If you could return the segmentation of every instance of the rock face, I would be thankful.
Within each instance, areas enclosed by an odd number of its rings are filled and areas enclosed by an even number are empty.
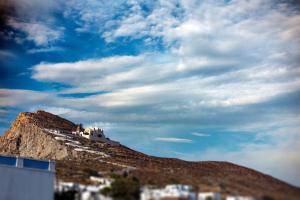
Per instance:
[[[171,183],[177,182],[192,185],[202,191],[219,191],[223,196],[227,194],[240,195],[249,195],[259,199],[263,199],[267,196],[273,199],[292,200],[297,200],[300,196],[300,189],[287,184],[270,176],[261,173],[254,170],[226,162],[202,161],[204,162],[189,162],[177,159],[153,157],[130,149],[121,145],[113,145],[99,141],[93,141],[71,134],[71,132],[81,128],[77,125],[61,117],[42,111],[38,111],[34,113],[26,112],[20,113],[12,124],[9,130],[2,136],[0,136],[0,154],[15,155],[43,159],[51,159],[56,160],[57,166],[57,171],[56,175],[58,180],[69,181],[84,183],[90,183],[90,176],[100,171],[108,174],[112,171],[119,172],[125,169],[130,174],[139,178],[142,184],[152,184],[160,186]]]
[[[59,117],[43,111],[37,111],[37,113],[27,113],[29,112],[20,113],[14,122],[9,130],[0,138],[1,146],[0,152],[6,154],[13,154],[28,157],[59,160],[64,158],[68,156],[68,151],[66,146],[53,139],[50,135],[45,134],[43,130],[45,128],[52,128],[56,127],[65,130],[71,130],[77,126],[69,121]]]

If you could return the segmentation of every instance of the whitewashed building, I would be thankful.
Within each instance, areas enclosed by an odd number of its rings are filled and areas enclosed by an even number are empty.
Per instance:
[[[99,141],[105,142],[112,145],[119,145],[119,142],[113,141],[108,138],[104,135],[104,130],[100,128],[96,127],[93,128],[89,127],[90,128],[86,128],[82,131],[73,131],[72,134],[80,136],[86,138],[90,140]]]
[[[221,196],[219,192],[201,192],[199,193],[198,194],[198,200],[208,200],[206,199],[215,200],[221,200]]]
[[[113,179],[109,178],[102,177],[90,176],[90,180],[95,183],[101,184],[103,187],[110,187],[113,181]]]
[[[254,200],[256,199],[250,196],[228,196],[227,195],[226,200]]]
[[[160,189],[152,189],[148,187],[144,187],[142,190],[141,195],[141,200],[151,200],[170,199],[175,199],[196,200],[196,194],[192,191],[192,187],[188,185],[177,184],[175,185],[168,185],[164,188]]]
[[[105,137],[103,129],[97,128],[99,127],[95,127],[93,128],[85,128],[83,133],[82,136],[83,137],[84,137],[91,140],[106,140],[106,137]]]
[[[18,157],[8,156],[4,156],[0,155],[0,200],[53,200],[54,196],[54,187],[55,167],[55,163],[51,161],[46,161],[30,159]]]
[[[83,200],[112,200],[112,198],[101,195],[100,192],[103,188],[108,187],[110,187],[111,182],[110,180],[112,179],[107,179],[103,178],[101,184],[93,185],[85,185],[77,183],[69,182],[58,182],[56,185],[56,192],[61,192],[74,191],[78,192],[78,198],[76,199]]]

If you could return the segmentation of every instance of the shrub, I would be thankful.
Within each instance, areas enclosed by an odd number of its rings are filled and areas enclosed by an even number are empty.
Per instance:
[[[120,200],[137,200],[139,199],[140,191],[140,185],[139,180],[135,177],[126,177],[116,176],[114,182],[112,183],[110,188],[104,188],[101,192],[103,195],[112,197],[113,199]]]
[[[269,196],[265,195],[267,196],[263,196],[262,199],[263,200],[273,200],[273,198]]]
[[[105,196],[109,196],[111,192],[111,188],[110,187],[107,187],[103,188],[100,192],[101,194]]]

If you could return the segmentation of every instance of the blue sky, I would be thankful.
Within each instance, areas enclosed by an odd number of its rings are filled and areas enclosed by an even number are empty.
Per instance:
[[[57,114],[87,126],[101,126],[108,136],[132,148],[152,155],[181,158],[187,160],[225,160],[256,169],[293,184],[300,186],[300,118],[299,114],[300,86],[300,15],[298,1],[250,0],[229,1],[213,0],[195,1],[191,0],[131,1],[69,0],[71,1],[3,0],[0,3],[1,14],[0,47],[0,129],[3,134],[19,111],[33,111],[41,109]]]

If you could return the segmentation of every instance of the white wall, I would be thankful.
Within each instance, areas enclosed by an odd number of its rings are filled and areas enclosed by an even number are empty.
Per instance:
[[[198,200],[205,200],[209,197],[213,200],[221,200],[221,196],[220,193],[216,192],[202,192],[198,194]]]
[[[20,168],[12,166],[8,166],[0,165],[0,200],[54,200],[54,172],[49,171],[45,171],[36,169]]]

